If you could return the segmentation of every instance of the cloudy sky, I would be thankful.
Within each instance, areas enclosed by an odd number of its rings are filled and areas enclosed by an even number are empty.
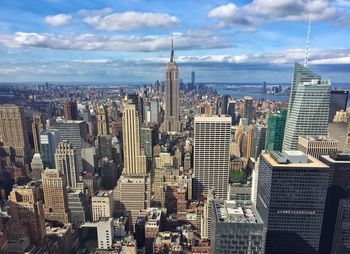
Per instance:
[[[195,69],[198,81],[235,82],[290,82],[294,63],[304,61],[308,16],[312,17],[311,39],[309,63],[310,68],[335,82],[350,82],[350,1],[346,0],[156,0],[130,0],[126,1],[104,0],[0,0],[0,81],[50,81],[151,82],[164,79],[165,65],[169,58],[172,33],[174,38],[175,58],[179,65],[181,78],[186,82],[190,80],[190,72]]]

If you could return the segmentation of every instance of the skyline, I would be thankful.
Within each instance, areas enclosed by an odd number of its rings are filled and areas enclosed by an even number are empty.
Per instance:
[[[309,57],[309,68],[334,82],[349,82],[350,49],[346,42],[350,36],[348,15],[350,8],[350,3],[342,0],[302,0],[298,1],[282,0],[277,4],[273,1],[254,0],[250,1],[157,1],[148,2],[137,0],[116,4],[109,0],[93,2],[41,0],[34,3],[4,0],[0,7],[0,46],[0,52],[3,56],[0,65],[1,82],[46,81],[81,82],[152,82],[165,79],[165,65],[168,61],[170,54],[171,35],[174,35],[175,60],[179,65],[181,73],[180,77],[186,82],[190,81],[192,68],[196,71],[196,81],[201,82],[291,82],[294,62],[302,63],[304,59],[308,16],[312,15],[311,41]]]

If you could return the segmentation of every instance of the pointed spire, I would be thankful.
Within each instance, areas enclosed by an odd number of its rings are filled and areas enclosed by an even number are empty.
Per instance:
[[[310,41],[311,25],[311,14],[309,15],[309,19],[308,30],[307,35],[306,50],[305,54],[304,67],[306,67],[307,69],[308,63],[308,57],[309,51]]]
[[[173,35],[172,33],[171,46],[171,53],[170,62],[174,62],[174,55],[173,40]]]

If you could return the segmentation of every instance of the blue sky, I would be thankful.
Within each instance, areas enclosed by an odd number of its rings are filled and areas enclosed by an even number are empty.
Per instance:
[[[350,82],[350,0],[241,0],[237,1],[209,0],[130,0],[126,1],[106,0],[1,0],[0,8],[0,81],[24,81],[125,82],[152,82],[164,79],[165,65],[169,58],[171,34],[173,34],[176,60],[179,65],[181,78],[186,82],[190,80],[190,73],[194,67],[198,82],[212,81],[221,82],[290,82],[294,63],[304,61],[308,16],[312,16],[311,45],[309,67],[334,82]]]

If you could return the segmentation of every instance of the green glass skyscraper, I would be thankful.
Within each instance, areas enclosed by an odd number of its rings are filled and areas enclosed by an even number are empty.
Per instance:
[[[281,110],[274,113],[271,113],[268,118],[268,125],[266,133],[266,150],[273,151],[281,151],[282,149],[284,134],[287,115],[287,111],[285,110]]]

